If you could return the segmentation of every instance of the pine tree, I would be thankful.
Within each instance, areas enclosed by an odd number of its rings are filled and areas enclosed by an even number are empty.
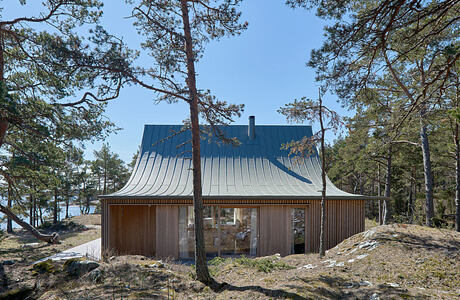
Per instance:
[[[203,210],[201,176],[200,147],[200,127],[199,120],[200,116],[210,125],[213,134],[227,142],[235,142],[231,138],[225,137],[217,125],[223,125],[233,121],[233,116],[239,116],[243,107],[218,100],[208,91],[198,90],[196,76],[195,65],[203,53],[204,47],[207,42],[226,36],[236,35],[246,28],[246,24],[239,23],[240,14],[236,9],[241,0],[181,0],[137,1],[133,0],[129,2],[134,5],[131,16],[135,18],[134,24],[143,39],[141,47],[151,55],[152,62],[149,68],[140,68],[133,70],[131,80],[137,84],[159,94],[158,101],[176,102],[183,101],[189,105],[190,113],[185,128],[191,130],[193,177],[193,198],[195,218],[195,262],[197,279],[207,284],[214,283],[207,268],[204,244],[203,225]]]
[[[0,15],[0,147],[10,146],[16,148],[15,139],[9,136],[14,131],[19,131],[24,135],[38,138],[40,143],[52,142],[58,144],[76,140],[95,140],[103,137],[111,130],[112,124],[103,117],[104,102],[116,98],[121,88],[126,82],[125,77],[120,73],[111,70],[126,70],[135,55],[126,49],[119,40],[110,35],[97,24],[101,14],[102,2],[95,0],[44,0],[36,17],[20,15],[7,20]],[[39,238],[48,242],[56,242],[56,237],[43,235],[23,222],[6,207],[0,204],[0,211],[10,217]],[[20,0],[19,4],[10,1],[7,5],[16,5],[11,11],[20,14],[25,10],[18,9],[18,5],[27,5],[27,0]],[[90,33],[85,42],[78,32],[83,25]],[[6,170],[1,174],[9,184],[15,185]],[[17,152],[23,150],[18,147]]]

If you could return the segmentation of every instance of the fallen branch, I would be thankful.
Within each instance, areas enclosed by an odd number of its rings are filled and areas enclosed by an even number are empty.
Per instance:
[[[35,228],[26,222],[25,222],[18,217],[10,210],[6,207],[0,204],[0,212],[2,212],[27,231],[34,235],[37,239],[46,242],[50,244],[54,244],[59,242],[59,234],[55,232],[50,235],[43,234],[40,232]]]

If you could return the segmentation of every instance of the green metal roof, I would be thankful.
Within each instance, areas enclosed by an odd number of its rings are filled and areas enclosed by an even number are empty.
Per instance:
[[[248,137],[248,125],[230,125],[222,128],[228,137],[237,137],[241,143],[240,147],[201,140],[201,157],[203,197],[217,199],[239,199],[243,198],[262,199],[319,199],[321,195],[321,170],[319,157],[316,153],[305,159],[300,163],[288,156],[289,151],[280,149],[282,144],[294,140],[298,140],[305,136],[312,136],[311,126],[255,125],[255,139]],[[122,189],[112,194],[101,196],[101,198],[192,198],[191,144],[187,143],[181,147],[177,147],[190,139],[190,131],[174,135],[181,130],[182,125],[146,125],[144,131],[139,157],[129,180]],[[327,178],[327,199],[378,199],[374,197],[350,194],[340,190]]]

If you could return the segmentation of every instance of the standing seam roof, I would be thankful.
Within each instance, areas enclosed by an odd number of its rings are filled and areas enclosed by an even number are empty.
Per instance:
[[[245,197],[262,199],[267,198],[305,198],[309,199],[321,197],[321,170],[319,157],[315,149],[313,154],[296,163],[289,155],[289,151],[281,149],[282,144],[294,140],[299,140],[305,136],[310,137],[312,133],[311,126],[255,125],[255,140],[250,140],[248,136],[248,125],[232,125],[221,128],[228,137],[235,137],[242,143],[238,146],[222,144],[215,141],[201,140],[201,158],[203,198],[240,198]],[[182,129],[182,125],[145,125],[139,156],[129,180],[122,189],[112,194],[101,196],[103,198],[157,198],[192,197],[191,145],[188,143],[180,147],[185,141],[190,140],[190,131],[174,134]],[[345,199],[367,199],[372,197],[351,194],[340,190],[327,178],[327,197]]]

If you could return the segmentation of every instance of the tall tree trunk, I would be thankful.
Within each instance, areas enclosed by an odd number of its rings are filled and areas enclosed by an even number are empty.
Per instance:
[[[459,130],[459,125],[457,121],[456,120],[455,129],[455,148],[456,166],[455,170],[456,178],[456,186],[455,191],[456,189],[455,198],[455,227],[456,231],[460,232],[460,151]]]
[[[34,227],[38,227],[38,219],[37,206],[37,202],[35,196],[33,199],[33,207],[34,223]]]
[[[89,214],[90,212],[90,205],[91,199],[89,195],[86,196],[86,201],[85,214]]]
[[[5,140],[6,135],[9,123],[7,113],[6,111],[1,111],[0,114],[0,147],[2,146]],[[2,88],[7,88],[5,83],[4,80],[4,45],[3,32],[4,31],[0,30],[0,85],[2,85]]]
[[[414,200],[416,193],[416,184],[415,180],[416,176],[416,166],[413,166],[412,168],[412,172],[410,182],[409,200],[408,203],[408,213],[409,219],[411,223],[413,222],[414,204]]]
[[[57,188],[55,188],[54,191],[54,201],[53,218],[53,224],[57,224],[58,220],[58,195]]]
[[[319,255],[321,259],[325,255],[327,238],[325,237],[326,227],[327,226],[326,221],[326,183],[325,160],[325,150],[324,139],[325,131],[322,116],[322,99],[323,98],[319,97],[319,102],[320,106],[319,111],[319,118],[321,129],[321,164],[322,168],[321,173],[322,182],[321,203],[320,238]]]
[[[389,223],[391,216],[390,198],[391,194],[391,183],[392,171],[391,173],[392,165],[392,146],[390,143],[389,147],[387,161],[387,169],[385,187],[385,195],[384,195],[387,199],[384,200],[383,205],[383,224],[386,225]]]
[[[26,222],[25,222],[18,217],[6,207],[0,204],[0,211],[9,217],[15,222],[26,230],[31,233],[38,239],[45,242],[50,243],[57,243],[59,239],[59,235],[56,233],[54,233],[50,235],[46,235],[41,233],[36,229],[32,226]]]
[[[70,197],[68,189],[66,191],[66,214],[65,218],[68,219],[69,217],[69,207]]]
[[[192,152],[193,174],[193,196],[195,219],[195,262],[197,279],[205,284],[209,284],[213,282],[207,267],[203,228],[203,209],[202,196],[201,173],[200,142],[199,114],[198,101],[198,94],[196,86],[195,63],[195,55],[193,50],[193,46],[189,21],[187,0],[181,0],[181,8],[184,31],[187,66],[187,84],[189,89],[190,97],[189,103],[190,107],[190,115],[192,139]]]
[[[379,212],[378,219],[379,225],[383,225],[383,201],[381,200],[379,200],[378,205]],[[377,191],[379,198],[381,195],[381,183],[380,168],[380,164],[378,161],[378,187]]]
[[[10,182],[9,184],[8,182],[7,199],[7,206],[10,211],[12,207],[11,187]],[[13,233],[12,220],[10,217],[7,217],[7,233]]]
[[[33,198],[31,194],[29,197],[30,204],[29,215],[29,224],[32,226],[34,226],[33,211]]]
[[[433,227],[434,208],[433,199],[433,177],[431,167],[430,151],[425,117],[426,113],[426,108],[424,105],[420,110],[420,133],[422,153],[423,158],[424,174],[425,183],[426,207],[426,226]]]
[[[39,202],[37,205],[39,215],[40,225],[42,226],[44,222],[43,217],[42,208]],[[37,224],[38,226],[38,222],[37,220]]]

